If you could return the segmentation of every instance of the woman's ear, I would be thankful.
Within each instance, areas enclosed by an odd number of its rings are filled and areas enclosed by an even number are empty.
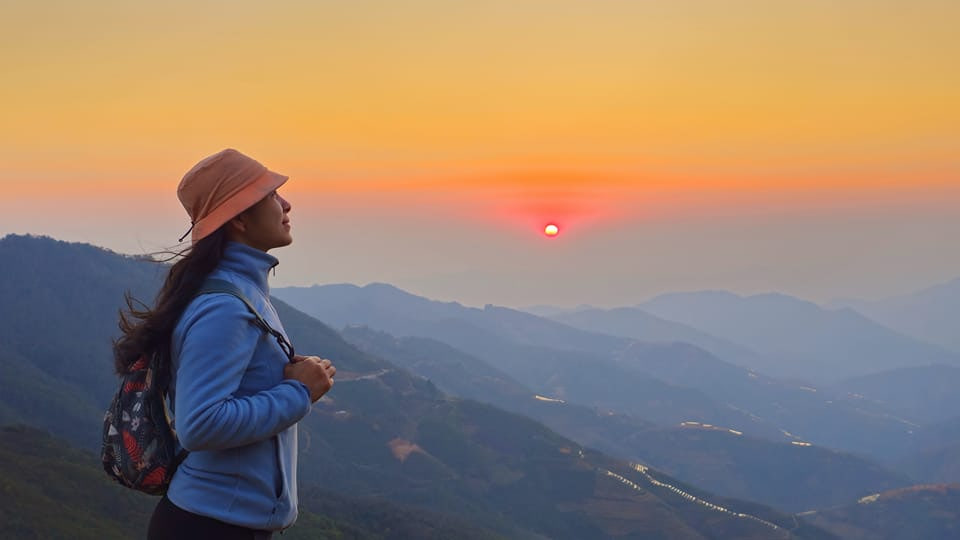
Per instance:
[[[237,234],[241,234],[245,233],[247,228],[243,212],[229,221],[229,227],[231,231]]]

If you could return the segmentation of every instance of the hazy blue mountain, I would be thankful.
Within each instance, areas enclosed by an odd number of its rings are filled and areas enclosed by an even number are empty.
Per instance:
[[[737,430],[777,439],[785,437],[779,428],[734,407],[711,398],[699,389],[668,384],[647,373],[617,365],[613,360],[615,353],[630,348],[638,350],[645,348],[629,339],[590,333],[515,310],[487,305],[484,309],[468,308],[455,303],[433,302],[382,284],[360,287],[339,285],[276,289],[273,293],[298,309],[330,324],[347,326],[358,324],[385,331],[393,335],[426,337],[443,342],[478,358],[543,396],[606,410],[625,413],[669,425],[691,420],[727,426]]]
[[[582,304],[575,307],[563,307],[547,305],[536,305],[519,308],[520,311],[532,314],[540,317],[549,318],[553,318],[560,315],[587,310],[598,309],[593,306],[586,304]]]
[[[475,328],[522,345],[548,346],[560,350],[591,351],[613,351],[624,347],[629,340],[575,329],[569,326],[524,312],[488,304],[483,309],[464,306],[456,302],[440,302],[417,296],[387,284],[375,283],[363,287],[347,284],[341,284],[306,287],[288,287],[272,289],[273,295],[335,328],[358,324],[386,330],[395,335],[426,335],[424,330],[439,323],[455,321],[464,326]]]
[[[834,385],[832,390],[849,394],[856,394],[861,400],[869,400],[918,424],[930,424],[945,421],[960,414],[960,367],[944,365],[926,366],[895,369],[844,380]]]
[[[364,352],[386,358],[420,376],[428,379],[449,394],[495,405],[500,408],[538,420],[554,430],[586,447],[596,448],[615,456],[645,461],[634,445],[622,443],[637,433],[656,429],[656,424],[641,418],[620,413],[612,414],[588,407],[541,396],[528,387],[479,358],[465,353],[439,341],[418,337],[396,337],[368,327],[350,326],[342,331],[344,338]]]
[[[305,312],[338,325],[362,324],[399,336],[421,336],[441,341],[477,358],[542,395],[592,407],[624,413],[669,426],[689,421],[718,425],[773,440],[800,440],[888,459],[899,457],[910,445],[912,427],[887,410],[807,385],[781,382],[721,360],[696,347],[680,343],[643,343],[630,338],[596,334],[505,308],[489,306],[483,309],[467,308],[454,303],[433,302],[384,285],[362,287],[335,285],[274,291]],[[522,344],[513,339],[520,329],[529,329]]]
[[[522,385],[480,359],[428,338],[409,337],[399,338],[364,327],[352,326],[343,331],[344,338],[364,351],[386,358],[426,378],[448,393],[481,401],[536,419],[561,434],[583,445],[654,467],[680,479],[723,495],[765,502],[783,510],[798,511],[841,504],[864,495],[912,483],[903,475],[893,473],[855,456],[822,448],[772,442],[741,435],[717,426],[698,424],[664,429],[622,414],[602,414],[582,406],[540,399]]]
[[[586,330],[633,338],[651,343],[642,348],[630,348],[616,355],[623,365],[631,366],[671,384],[700,389],[712,397],[747,411],[803,439],[814,440],[820,444],[886,457],[898,456],[910,443],[911,424],[898,419],[899,410],[882,407],[865,407],[863,401],[829,389],[780,381],[743,368],[738,365],[763,363],[758,354],[736,344],[714,337],[682,324],[664,320],[635,308],[619,308],[607,310],[586,310],[553,317],[558,321]],[[719,361],[703,351],[728,361]]]
[[[534,399],[535,392],[505,372],[478,358],[462,352],[444,343],[432,339],[412,336],[398,338],[384,332],[360,325],[351,325],[340,331],[345,340],[362,351],[384,358],[389,358],[391,362],[435,383],[445,392],[456,396],[488,403],[524,403]]]
[[[733,342],[715,337],[690,326],[661,318],[637,308],[622,307],[611,309],[589,309],[566,312],[549,316],[554,320],[582,330],[598,333],[630,338],[647,342],[681,342],[697,346],[729,362],[743,366],[756,365],[763,362],[759,354]]]
[[[385,360],[359,350],[342,340],[337,332],[278,300],[276,306],[297,349],[333,358],[340,369],[334,391],[315,406],[302,425],[300,466],[305,494],[315,485],[354,497],[374,496],[452,514],[509,537],[547,536],[556,538],[649,537],[660,535],[672,538],[734,537],[743,538],[799,537],[822,538],[826,536],[791,516],[757,504],[717,497],[652,469],[637,468],[571,442],[532,420],[472,401],[449,398],[430,383]],[[155,274],[131,269],[139,265],[156,266],[86,246],[65,245],[49,239],[14,237],[14,243],[35,244],[25,251],[2,245],[14,260],[37,259],[27,264],[38,272],[38,279],[15,283],[24,276],[0,275],[5,290],[32,289],[21,297],[16,316],[28,320],[46,320],[47,299],[59,299],[56,308],[83,315],[63,320],[64,327],[18,327],[27,331],[18,343],[16,362],[40,363],[43,359],[25,344],[47,340],[61,345],[48,349],[52,355],[68,356],[72,348],[91,352],[91,356],[72,358],[69,367],[53,373],[60,381],[75,373],[83,373],[90,383],[76,386],[91,403],[106,403],[115,384],[109,364],[109,334],[99,327],[103,320],[115,321],[120,294],[93,302],[77,290],[127,289],[147,290],[156,285]],[[55,411],[31,410],[5,394],[0,396],[6,410],[22,422],[61,433],[64,421]],[[101,415],[81,419],[74,434],[76,443],[90,446],[86,431],[98,438]],[[63,256],[69,249],[71,265],[55,266],[49,262]],[[5,332],[0,335],[0,350],[17,341]],[[24,380],[14,380],[9,386],[28,386]],[[23,395],[16,399],[37,400],[37,396]],[[306,509],[315,503],[304,499]],[[95,271],[108,266],[110,272]]]
[[[811,303],[781,294],[766,294],[744,297],[726,292],[707,291],[661,295],[637,307],[659,317],[689,325],[715,336],[741,344],[759,353],[766,359],[764,364],[746,366],[771,375],[794,377],[820,383],[831,383],[842,379],[896,368],[936,364],[958,365],[960,355],[900,334],[868,319],[851,309],[828,310]]]
[[[834,301],[828,305],[832,307],[849,307],[886,326],[910,336],[960,352],[960,277],[949,282],[930,287],[914,293],[892,297],[880,300],[865,300],[847,299]]]
[[[842,507],[802,515],[845,540],[949,540],[960,538],[960,484],[940,484],[898,489],[874,495]]]
[[[703,350],[683,343],[643,344],[638,343],[613,357],[619,366],[652,375],[670,384],[699,389],[711,397],[778,427],[789,440],[805,442],[851,451],[881,459],[889,459],[900,455],[911,446],[916,425],[899,418],[898,411],[824,388],[782,381],[719,360]]]

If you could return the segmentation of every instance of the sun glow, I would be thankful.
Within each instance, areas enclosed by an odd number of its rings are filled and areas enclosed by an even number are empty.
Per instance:
[[[559,233],[559,227],[552,223],[545,226],[544,230],[544,234],[549,237],[556,237]]]

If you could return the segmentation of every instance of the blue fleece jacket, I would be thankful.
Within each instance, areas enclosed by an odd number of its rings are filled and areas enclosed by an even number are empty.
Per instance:
[[[167,496],[175,505],[194,513],[252,529],[277,530],[290,526],[297,518],[297,422],[309,412],[311,405],[308,388],[298,381],[282,378],[288,359],[274,338],[253,324],[254,317],[238,298],[221,292],[197,296],[187,307],[173,331],[171,349],[173,372],[170,395],[175,427],[180,444],[190,452],[173,477]],[[227,245],[223,259],[209,277],[234,282],[273,329],[285,332],[270,301],[267,274],[278,261],[272,255],[233,241]]]

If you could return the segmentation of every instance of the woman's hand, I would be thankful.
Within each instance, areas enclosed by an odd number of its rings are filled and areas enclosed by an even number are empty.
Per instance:
[[[333,378],[336,373],[336,369],[330,360],[314,356],[295,355],[292,362],[284,366],[284,378],[289,379],[295,379],[306,385],[309,390],[311,402],[314,403],[330,390],[334,382]]]

